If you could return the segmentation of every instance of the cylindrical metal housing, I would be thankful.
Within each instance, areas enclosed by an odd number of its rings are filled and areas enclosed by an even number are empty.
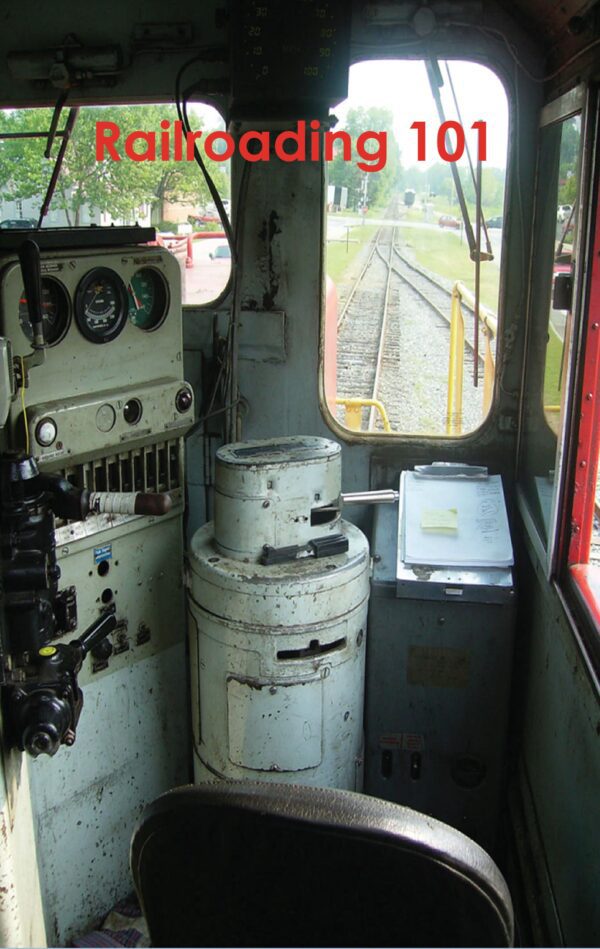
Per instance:
[[[217,472],[219,500],[219,525],[207,524],[193,536],[190,552],[189,609],[195,778],[199,781],[216,776],[280,781],[354,789],[362,789],[364,671],[369,580],[369,554],[367,540],[358,529],[334,513],[334,532],[347,540],[347,551],[331,556],[303,556],[305,543],[331,534],[330,523],[311,523],[311,510],[334,503],[340,495],[339,446],[324,439],[290,439],[285,443],[265,442],[221,448]],[[264,543],[279,547],[298,544],[300,557],[265,566],[257,562]],[[288,494],[305,520],[297,522]],[[233,526],[244,524],[239,542]],[[293,445],[287,457],[284,446]]]
[[[279,547],[308,543],[311,539],[338,532],[339,514],[330,509],[338,504],[341,487],[341,449],[337,443],[323,438],[293,436],[286,439],[273,439],[227,445],[217,451],[215,485],[215,543],[222,554],[239,559],[259,556],[264,544]],[[330,508],[321,514],[318,508]]]

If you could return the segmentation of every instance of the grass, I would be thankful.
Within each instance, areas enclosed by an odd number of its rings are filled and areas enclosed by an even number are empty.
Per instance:
[[[428,270],[453,282],[459,280],[473,292],[475,284],[475,267],[469,256],[469,250],[463,234],[462,243],[456,232],[406,226],[398,231],[400,250],[404,247],[411,248],[415,255],[417,263]],[[497,313],[500,270],[495,262],[483,262],[480,269],[481,291],[481,302],[494,313]]]
[[[546,352],[545,370],[544,377],[544,406],[555,406],[560,405],[561,401],[560,379],[561,367],[563,356],[563,342],[550,323],[548,334],[548,340]]]
[[[346,239],[327,242],[326,251],[326,272],[336,284],[339,283],[359,252],[362,246],[370,241],[377,229],[374,225],[365,224],[350,228],[347,243]]]

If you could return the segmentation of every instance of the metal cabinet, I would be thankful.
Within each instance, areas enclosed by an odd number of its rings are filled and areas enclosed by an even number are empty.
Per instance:
[[[365,789],[368,793],[407,805],[434,816],[462,830],[486,848],[494,849],[505,763],[506,733],[510,692],[515,596],[510,568],[456,569],[410,566],[397,562],[399,510],[387,505],[376,509],[372,550],[373,570],[367,643]]]

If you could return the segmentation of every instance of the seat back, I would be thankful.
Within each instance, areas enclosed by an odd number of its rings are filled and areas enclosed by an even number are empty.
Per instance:
[[[134,881],[148,923],[152,946],[512,946],[513,918],[510,896],[502,875],[487,853],[460,832],[436,820],[399,805],[349,791],[257,782],[221,782],[174,789],[147,806],[132,839],[131,864]]]

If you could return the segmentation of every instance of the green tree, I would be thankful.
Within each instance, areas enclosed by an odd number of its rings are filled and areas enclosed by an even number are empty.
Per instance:
[[[208,200],[209,192],[200,170],[194,161],[160,161],[160,121],[169,120],[171,129],[177,117],[175,106],[151,106],[81,108],[66,152],[52,205],[64,210],[69,224],[79,225],[83,206],[110,213],[115,218],[133,218],[140,205],[147,203],[157,206],[162,218],[162,202],[167,198],[174,201],[183,199],[201,202]],[[41,138],[0,139],[0,194],[5,199],[43,198],[54,166],[54,158],[44,159],[45,139]],[[96,125],[100,121],[111,121],[118,124],[121,134],[116,146],[118,154],[124,155],[123,142],[129,133],[140,130],[156,133],[158,160],[136,162],[124,156],[119,162],[110,157],[97,162],[95,145]],[[50,126],[51,110],[45,109],[13,110],[4,114],[3,130],[9,132],[46,131]],[[223,192],[227,187],[227,179],[219,163],[206,159],[206,163],[218,189]],[[136,150],[141,155],[145,149],[144,143],[137,141]],[[58,140],[53,147],[54,156],[59,146]]]
[[[348,187],[349,205],[355,209],[359,206],[366,189],[366,198],[368,206],[387,204],[400,187],[402,180],[402,172],[399,146],[393,131],[393,116],[390,110],[378,107],[360,107],[349,109],[344,125],[335,129],[336,132],[342,129],[349,134],[353,150],[351,161],[345,161],[341,144],[337,147],[334,159],[330,164],[329,173],[329,183]],[[387,133],[386,164],[380,171],[362,171],[356,162],[363,161],[356,151],[356,144],[360,135],[368,131]],[[377,142],[373,140],[365,142],[368,150],[377,153]]]

